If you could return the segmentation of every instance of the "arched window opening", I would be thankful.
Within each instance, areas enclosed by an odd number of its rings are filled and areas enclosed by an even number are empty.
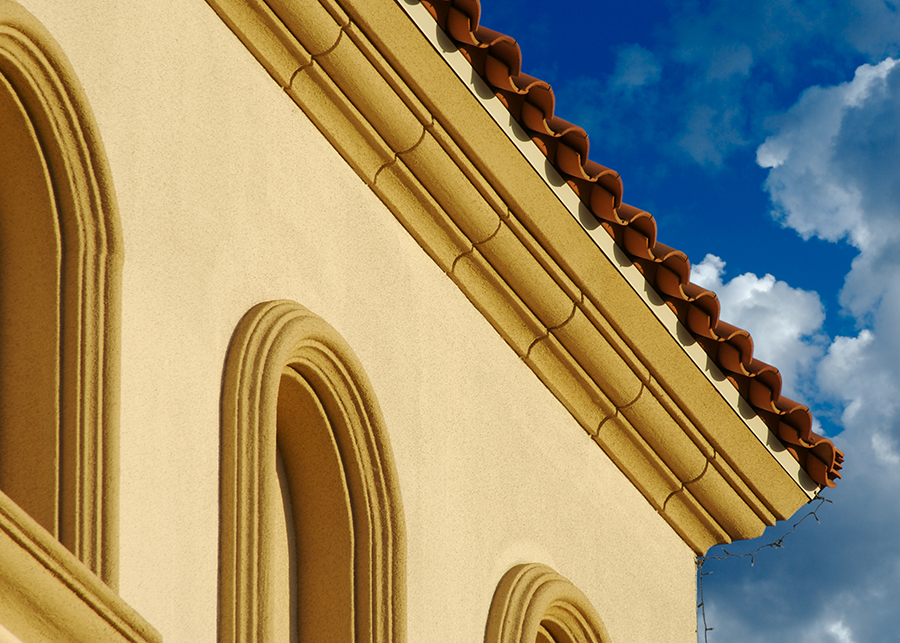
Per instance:
[[[335,430],[316,392],[302,376],[291,368],[286,368],[279,387],[277,443],[283,460],[292,519],[296,545],[292,558],[296,560],[296,599],[291,606],[297,612],[296,627],[300,641],[352,641],[354,620],[354,518],[349,487],[363,484],[351,466],[346,475],[336,437],[350,435],[346,430]]]
[[[222,403],[220,575],[220,641],[353,641],[390,642],[406,640],[403,601],[405,573],[405,542],[399,493],[388,438],[373,391],[358,360],[337,332],[320,318],[291,301],[261,303],[249,311],[238,325],[226,358]]]
[[[60,289],[58,269],[59,237],[52,187],[40,145],[30,119],[15,90],[5,77],[0,76],[0,243],[0,488],[50,533],[59,536],[58,514],[57,437],[59,410],[59,301]]]
[[[92,115],[78,81],[58,45],[37,20],[15,2],[4,0],[0,2],[0,490],[112,587],[117,577],[118,378],[118,327],[121,264],[119,223],[105,155]]]
[[[282,496],[282,505],[276,509],[275,522],[272,527],[275,541],[274,546],[275,557],[273,561],[274,573],[272,593],[274,597],[273,611],[275,615],[275,636],[273,640],[288,643],[299,643],[297,599],[298,580],[297,563],[297,545],[291,494],[281,450],[278,448],[276,459],[278,483]]]

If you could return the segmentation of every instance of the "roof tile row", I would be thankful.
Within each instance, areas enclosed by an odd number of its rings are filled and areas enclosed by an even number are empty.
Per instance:
[[[564,176],[583,202],[636,265],[725,374],[818,485],[832,487],[840,476],[844,455],[830,440],[812,432],[812,418],[808,408],[781,395],[782,380],[778,369],[753,357],[753,343],[749,333],[720,320],[718,299],[714,293],[690,282],[690,263],[684,253],[656,241],[657,228],[653,215],[622,202],[623,185],[618,173],[589,159],[589,140],[585,130],[554,115],[555,99],[550,84],[521,72],[521,52],[514,39],[479,25],[480,0],[423,0],[423,3],[515,118],[527,131],[545,156]]]

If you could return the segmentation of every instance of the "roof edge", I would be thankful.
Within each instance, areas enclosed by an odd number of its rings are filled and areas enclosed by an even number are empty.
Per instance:
[[[619,272],[696,365],[787,473],[811,499],[822,489],[789,453],[783,443],[772,432],[684,325],[635,264],[602,226],[600,222],[555,167],[547,162],[547,158],[517,121],[511,119],[507,108],[490,87],[478,74],[472,74],[471,64],[455,45],[447,46],[452,42],[433,17],[418,0],[411,2],[396,0],[445,59],[451,68],[472,93],[569,212]]]
[[[688,356],[629,284],[542,178],[513,146],[511,137],[477,105],[470,86],[463,86],[438,51],[392,0],[324,0],[299,6],[279,0],[207,0],[262,64],[428,253],[688,545],[699,553],[714,544],[759,535],[765,526],[788,517],[809,497],[748,429],[738,413],[696,367],[682,368]],[[277,32],[295,35],[286,46],[257,25],[278,22]],[[255,39],[261,37],[274,46],[275,66]]]
[[[782,382],[779,370],[753,357],[753,345],[749,333],[719,320],[719,305],[715,294],[690,282],[690,264],[685,254],[656,241],[656,222],[651,214],[622,203],[622,183],[617,173],[588,159],[589,141],[585,130],[554,116],[555,101],[551,87],[543,81],[521,73],[521,53],[514,39],[480,26],[480,0],[420,0],[454,44],[471,66],[527,135],[544,158],[532,164],[539,171],[549,163],[561,176],[551,176],[549,183],[555,187],[557,178],[567,182],[585,212],[576,216],[592,234],[597,226],[603,228],[637,269],[695,338],[719,369],[755,410],[803,469],[820,486],[834,486],[842,468],[843,454],[831,441],[812,432],[812,418],[808,408],[781,395]],[[431,38],[434,45],[447,56],[451,49]],[[419,6],[417,0],[397,0],[401,6]],[[611,210],[606,203],[610,194],[614,202]],[[465,81],[473,75],[465,72],[459,76]],[[497,119],[501,126],[508,122],[508,117]],[[423,33],[431,34],[426,23]],[[644,291],[639,283],[636,291]]]

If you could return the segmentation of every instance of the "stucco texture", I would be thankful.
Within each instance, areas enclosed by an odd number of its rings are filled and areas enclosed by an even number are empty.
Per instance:
[[[506,569],[519,562],[543,562],[568,578],[590,598],[615,642],[695,641],[694,555],[353,172],[202,0],[135,3],[84,1],[63,6],[49,0],[23,0],[60,43],[82,81],[106,147],[119,204],[125,245],[122,320],[120,594],[172,643],[212,641],[216,638],[219,400],[223,363],[231,334],[242,315],[258,301],[294,299],[331,323],[355,350],[371,380],[383,410],[400,481],[408,544],[408,641],[482,641],[491,595]]]

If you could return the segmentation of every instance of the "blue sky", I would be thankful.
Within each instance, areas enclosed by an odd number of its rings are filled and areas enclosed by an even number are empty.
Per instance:
[[[763,550],[752,567],[745,558],[708,562],[704,584],[710,641],[855,643],[898,640],[900,581],[900,233],[900,62],[900,0],[782,0],[747,2],[732,0],[611,3],[582,0],[483,0],[482,24],[517,38],[523,51],[523,71],[551,82],[557,97],[557,115],[583,126],[591,136],[591,158],[622,173],[625,201],[655,214],[661,242],[686,251],[694,267],[693,280],[719,293],[725,320],[752,331],[758,356],[782,369],[787,394],[810,406],[821,430],[848,454],[844,480],[823,495],[832,500],[784,541],[784,548]],[[751,551],[789,530],[791,522],[768,530],[761,539],[727,547],[732,552]]]

